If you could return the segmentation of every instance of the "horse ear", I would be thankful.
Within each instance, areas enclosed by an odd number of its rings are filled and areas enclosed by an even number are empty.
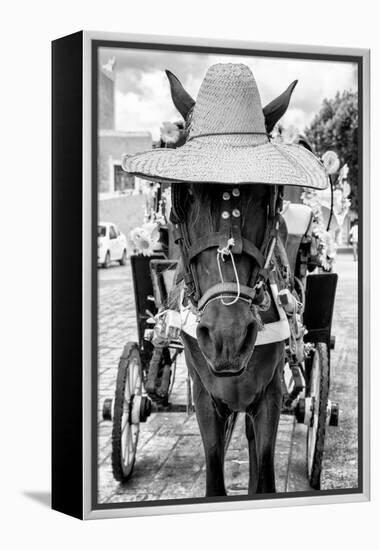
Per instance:
[[[263,108],[263,111],[265,118],[266,131],[269,133],[273,130],[274,126],[287,110],[292,93],[298,81],[294,80],[283,93]]]
[[[172,99],[175,106],[184,119],[185,121],[188,114],[195,104],[195,102],[191,96],[185,90],[177,77],[171,72],[171,71],[167,70],[165,71],[169,81]]]
[[[298,144],[301,145],[307,149],[311,152],[314,153],[312,146],[309,140],[303,135],[299,135],[298,140]]]

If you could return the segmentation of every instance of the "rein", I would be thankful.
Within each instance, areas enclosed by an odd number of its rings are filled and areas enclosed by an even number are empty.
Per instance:
[[[185,198],[183,194],[186,190],[181,183],[172,183],[172,201],[171,220],[174,225],[174,239],[181,249],[184,271],[184,281],[186,289],[186,294],[200,317],[207,306],[215,300],[220,300],[223,305],[228,307],[236,303],[240,300],[248,303],[252,307],[257,306],[261,309],[269,309],[270,299],[266,287],[270,269],[270,263],[277,239],[279,228],[279,213],[282,207],[283,188],[278,186],[270,187],[270,199],[268,203],[265,233],[260,249],[251,241],[242,236],[241,227],[241,206],[240,191],[237,185],[222,194],[223,203],[219,231],[210,233],[191,244],[189,237],[185,211],[183,207]],[[216,248],[218,270],[220,277],[220,282],[212,286],[201,295],[194,263],[195,258],[204,251],[212,248]],[[255,265],[249,283],[241,286],[234,256],[243,253],[247,254],[255,260]],[[235,282],[228,282],[224,280],[222,265],[229,256],[233,267]]]

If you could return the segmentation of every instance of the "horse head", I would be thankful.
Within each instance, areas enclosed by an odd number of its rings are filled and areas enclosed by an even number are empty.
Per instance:
[[[253,352],[260,324],[257,283],[258,274],[263,270],[266,258],[263,251],[269,248],[268,234],[274,219],[278,191],[277,187],[258,184],[228,185],[175,183],[176,197],[172,202],[181,211],[177,217],[185,231],[184,245],[185,249],[183,260],[193,284],[192,301],[197,308],[200,320],[197,329],[198,344],[212,373],[217,376],[238,376],[245,371]],[[174,74],[167,70],[173,102],[188,126],[195,103]],[[267,133],[272,131],[276,123],[284,115],[297,80],[282,94],[263,109]]]
[[[258,309],[252,305],[250,299],[243,299],[243,289],[252,287],[258,264],[251,254],[243,252],[241,241],[254,243],[258,250],[262,245],[267,224],[267,212],[270,194],[266,185],[251,185],[224,187],[217,185],[189,185],[186,204],[188,235],[190,242],[199,244],[205,241],[205,248],[194,256],[193,267],[197,284],[197,290],[200,301],[198,305],[201,309],[197,333],[198,344],[213,374],[220,376],[229,376],[241,374],[245,369],[253,352],[260,324]],[[212,246],[212,235],[220,235],[229,220],[235,222],[240,225],[241,239],[236,239],[230,251],[220,252],[220,247],[207,246],[206,240],[209,235]],[[231,282],[234,286],[234,292],[227,291]],[[207,293],[212,292],[214,288],[216,292],[207,299]],[[218,288],[223,282],[225,286],[218,293]],[[242,289],[239,299],[237,286]],[[239,246],[241,253],[233,253]],[[229,219],[225,217],[225,213],[229,213]]]

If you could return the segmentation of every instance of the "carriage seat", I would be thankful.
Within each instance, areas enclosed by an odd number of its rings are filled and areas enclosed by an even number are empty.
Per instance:
[[[285,245],[288,261],[292,273],[295,273],[296,260],[301,242],[304,237],[310,235],[313,215],[311,208],[307,205],[289,202],[285,202],[282,214],[281,214],[285,222],[287,231],[287,237]]]

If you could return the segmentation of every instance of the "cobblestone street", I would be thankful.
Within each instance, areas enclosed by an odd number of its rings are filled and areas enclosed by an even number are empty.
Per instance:
[[[105,397],[113,397],[118,363],[123,347],[127,341],[137,341],[135,310],[130,267],[129,263],[124,267],[114,266],[107,270],[99,269],[99,356],[98,439],[99,468],[98,503],[124,502],[199,497],[204,496],[205,477],[204,458],[200,435],[194,414],[167,412],[153,413],[145,424],[141,424],[137,452],[137,458],[132,477],[124,487],[114,480],[110,463],[112,422],[102,420],[102,407]],[[356,485],[357,467],[357,423],[356,419],[357,401],[357,311],[356,307],[357,291],[357,270],[350,254],[340,254],[336,270],[339,275],[333,332],[336,336],[336,350],[332,352],[331,389],[330,398],[339,401],[344,415],[339,428],[329,428],[326,446],[323,479],[324,488],[349,487]],[[277,490],[281,492],[309,490],[306,475],[306,427],[294,423],[293,417],[281,415],[276,451]],[[225,466],[228,495],[247,494],[248,472],[248,453],[244,430],[244,417],[240,415],[227,455]],[[184,362],[181,358],[178,363],[174,389],[171,399],[172,403],[186,403],[187,374]],[[343,475],[333,476],[336,468],[343,469]],[[344,430],[350,431],[347,439]]]

